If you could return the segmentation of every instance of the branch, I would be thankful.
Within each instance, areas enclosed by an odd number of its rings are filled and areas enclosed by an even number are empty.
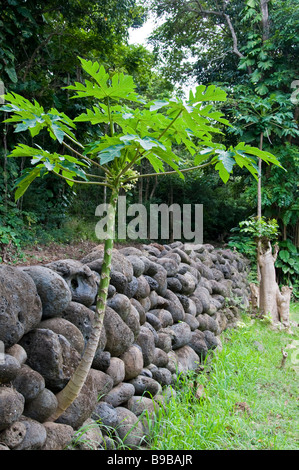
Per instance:
[[[110,188],[113,189],[109,184],[101,182],[91,181],[87,181],[75,180],[62,175],[59,173],[54,173],[58,176],[63,179],[74,183],[83,184],[96,185],[105,186]]]
[[[238,47],[238,43],[237,36],[229,15],[225,12],[226,6],[227,8],[228,1],[223,0],[223,5],[221,11],[211,10],[206,10],[202,5],[201,1],[196,0],[196,3],[199,9],[195,9],[190,6],[195,1],[186,2],[186,10],[195,13],[199,14],[206,17],[209,16],[216,16],[224,18],[230,31],[232,37],[233,43],[233,51],[239,58],[244,58],[244,55],[239,51]],[[252,73],[250,69],[249,71],[250,75]],[[269,0],[261,0],[265,2]]]
[[[62,144],[77,155],[84,160],[102,169],[105,173],[110,174],[110,172],[105,168],[101,165],[95,161],[91,159],[90,159],[74,149],[65,142],[63,140]]]
[[[124,183],[126,183],[132,180],[148,177],[155,176],[162,176],[172,174],[177,174],[179,173],[175,170],[171,170],[173,171],[169,171],[158,173],[140,174],[142,175],[131,177],[124,181]],[[207,163],[193,167],[188,168],[180,170],[178,170],[182,173],[183,173],[206,167],[210,165],[211,163],[211,161],[207,162]]]
[[[243,58],[244,58],[244,55],[239,51],[238,46],[238,42],[236,34],[234,28],[230,19],[229,15],[223,13],[223,15],[225,18],[228,26],[230,30],[233,41],[233,51],[238,57]]]
[[[144,151],[140,153],[139,151],[140,145],[137,149],[135,157],[133,158],[131,162],[129,162],[119,175],[119,179],[124,173],[125,175],[126,171],[132,167],[140,157],[144,157],[147,150],[144,150]],[[159,141],[162,137],[167,131],[181,115],[182,111],[181,110],[178,114],[162,132],[159,136],[158,139]]]

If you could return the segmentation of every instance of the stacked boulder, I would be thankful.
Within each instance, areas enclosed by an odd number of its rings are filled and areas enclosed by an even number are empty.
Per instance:
[[[119,440],[132,449],[142,445],[148,434],[149,420],[154,419],[156,412],[175,391],[173,387],[181,374],[197,369],[212,349],[221,348],[220,334],[227,328],[235,325],[238,318],[239,305],[248,306],[247,261],[239,254],[226,249],[216,249],[211,245],[184,246],[180,241],[169,245],[144,245],[140,248],[128,247],[113,250],[111,277],[103,329],[89,375],[77,399],[54,423],[49,420],[57,405],[56,394],[64,388],[79,362],[88,341],[93,326],[96,298],[103,260],[103,248],[98,247],[80,261],[65,259],[41,266],[15,267],[0,265],[0,349],[0,409],[0,450],[57,450],[67,448],[79,429],[86,428],[84,440],[76,439],[76,447],[83,449],[114,449]]]

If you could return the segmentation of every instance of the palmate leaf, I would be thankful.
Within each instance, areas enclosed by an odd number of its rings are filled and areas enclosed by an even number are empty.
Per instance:
[[[143,102],[134,91],[136,87],[132,76],[121,73],[114,73],[111,78],[107,72],[106,74],[104,67],[97,62],[86,61],[86,60],[79,58],[83,69],[87,74],[93,78],[94,82],[89,80],[85,80],[84,84],[77,82],[73,85],[68,86],[63,88],[75,91],[78,93],[71,98],[86,97],[93,97],[99,100],[103,100],[106,98],[110,98],[114,100],[126,99],[127,100],[139,102]]]
[[[16,188],[15,197],[15,201],[16,201],[21,197],[22,197],[25,192],[33,181],[38,177],[41,176],[41,171],[42,173],[43,167],[39,166],[33,169],[28,169],[24,170],[22,176],[17,179],[14,188]]]
[[[74,157],[67,155],[61,155],[57,153],[51,153],[45,150],[40,147],[36,148],[23,144],[18,144],[7,157],[31,157],[31,163],[36,167],[32,169],[26,169],[21,177],[16,182],[15,186],[17,189],[15,196],[16,200],[21,197],[35,178],[43,175],[50,171],[57,173],[61,172],[69,178],[73,178],[75,176],[79,177],[86,181],[88,179],[85,174],[84,170],[79,167],[86,167],[87,165]]]
[[[216,85],[211,85],[207,87],[205,85],[201,85],[196,88],[195,95],[191,90],[189,94],[189,103],[193,105],[196,103],[210,101],[226,101],[227,97],[227,95],[225,91],[220,88],[215,86]]]
[[[252,155],[262,159],[264,161],[269,164],[270,163],[274,164],[279,167],[283,169],[283,167],[275,156],[269,152],[261,150],[255,147],[253,147],[244,143],[245,142],[241,142],[235,147],[235,151],[241,155],[244,154],[251,156]]]
[[[120,137],[120,140],[124,142],[135,142],[139,144],[144,150],[150,150],[155,147],[159,147],[164,150],[166,150],[166,148],[163,144],[153,137],[149,136],[145,136],[144,139],[137,135],[133,135],[127,134],[125,135]]]
[[[116,158],[120,158],[122,154],[121,155],[121,151],[127,146],[123,143],[124,144],[116,144],[105,148],[105,149],[98,153],[98,157],[100,158],[100,165],[104,165],[112,161]]]
[[[12,113],[12,116],[4,121],[8,123],[17,123],[14,133],[23,132],[29,130],[32,137],[36,137],[43,128],[47,128],[52,139],[62,142],[66,134],[75,140],[75,136],[71,130],[71,128],[75,128],[75,124],[64,114],[52,107],[48,113],[44,111],[44,108],[35,101],[32,103],[22,96],[15,93],[10,93],[5,95],[6,105],[0,108],[3,111]]]

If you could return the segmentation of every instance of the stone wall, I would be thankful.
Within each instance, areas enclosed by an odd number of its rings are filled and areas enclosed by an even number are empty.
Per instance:
[[[118,439],[123,440],[129,448],[135,448],[143,443],[148,431],[148,422],[144,417],[145,413],[153,419],[158,408],[164,405],[169,393],[174,393],[179,374],[198,369],[210,350],[221,347],[220,336],[223,330],[234,325],[238,317],[238,306],[240,302],[247,306],[249,293],[245,260],[238,253],[208,245],[197,245],[188,249],[180,241],[169,245],[145,245],[140,249],[128,247],[113,251],[111,280],[103,331],[88,378],[79,396],[54,424],[47,421],[57,405],[56,393],[64,388],[79,361],[92,329],[96,295],[103,258],[103,249],[98,247],[80,261],[61,260],[42,266],[14,267],[0,265],[0,345],[5,345],[5,354],[0,352],[0,448],[8,450],[49,450],[64,449],[71,441],[78,429],[85,425],[88,430],[82,441],[77,442],[77,447],[83,449],[114,449]]]

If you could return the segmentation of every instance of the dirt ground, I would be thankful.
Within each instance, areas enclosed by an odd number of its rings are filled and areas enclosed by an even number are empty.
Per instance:
[[[14,264],[20,266],[37,265],[49,263],[56,260],[63,259],[68,259],[79,260],[92,251],[96,246],[104,246],[96,242],[86,240],[88,241],[81,241],[77,243],[68,244],[64,245],[52,243],[48,245],[39,245],[22,249],[22,257],[12,263],[12,259],[9,256],[5,264]],[[115,248],[120,248],[126,246],[126,244],[115,243]],[[141,244],[131,243],[130,246],[140,247]]]

